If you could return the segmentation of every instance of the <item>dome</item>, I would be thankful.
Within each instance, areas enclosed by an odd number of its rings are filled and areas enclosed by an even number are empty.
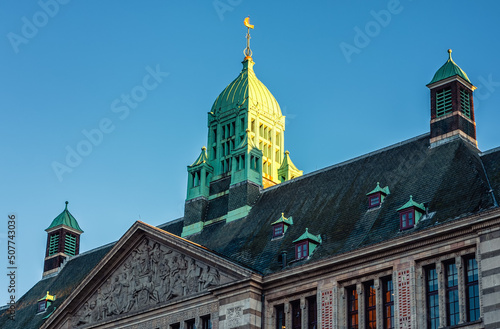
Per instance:
[[[255,107],[259,111],[267,113],[273,116],[283,116],[278,103],[274,97],[264,84],[257,78],[253,69],[254,62],[250,58],[243,61],[243,69],[235,80],[229,84],[217,98],[214,103],[211,110],[215,115],[219,115],[232,109],[246,107],[247,109]]]
[[[452,60],[451,53],[451,49],[448,50],[449,55],[449,59],[447,61],[435,74],[432,80],[429,84],[429,85],[436,82],[440,81],[453,76],[457,75],[459,76],[468,82],[472,84],[464,71]]]

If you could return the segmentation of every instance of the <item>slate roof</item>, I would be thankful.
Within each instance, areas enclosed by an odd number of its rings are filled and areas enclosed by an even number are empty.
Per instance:
[[[205,227],[202,232],[187,238],[263,275],[283,270],[278,258],[282,251],[287,251],[288,268],[322,259],[420,231],[498,206],[495,201],[500,199],[500,148],[481,154],[461,138],[434,148],[429,147],[429,133],[377,151],[300,177],[264,190],[246,218],[228,223],[221,222]],[[43,318],[61,304],[69,294],[112,247],[113,243],[70,259],[57,276],[41,280],[19,299],[15,323],[9,321],[4,311],[0,311],[0,328],[37,328],[44,322]],[[432,218],[419,221],[415,228],[400,232],[397,209],[409,199],[411,194],[419,202],[428,203],[430,212],[436,212]],[[322,242],[310,258],[294,262],[294,242],[307,228],[316,234],[321,234]],[[380,207],[369,209],[367,193],[372,190],[374,182],[379,182],[392,190]],[[294,218],[294,225],[289,227],[282,239],[272,239],[272,224],[283,213]],[[47,291],[58,297],[45,313],[36,316],[36,301],[45,295]],[[180,218],[157,227],[180,237],[184,220]],[[213,211],[223,212],[222,208]]]
[[[218,223],[205,227],[202,232],[186,238],[214,250],[263,274],[269,274],[282,269],[278,257],[282,251],[287,251],[287,262],[294,259],[294,242],[307,228],[316,234],[321,234],[322,243],[308,260],[296,262],[288,266],[293,266],[343,253],[415,232],[492,208],[494,203],[478,150],[462,139],[458,139],[434,148],[429,147],[429,133],[352,160],[320,170],[264,190],[246,218],[228,223]],[[436,212],[432,218],[420,221],[415,228],[400,233],[397,209],[409,200],[410,195],[419,202],[429,204],[429,212]],[[369,209],[366,193],[373,189],[373,183],[378,181],[392,190],[380,207]],[[283,213],[294,217],[294,225],[289,228],[283,238],[273,240],[271,224]],[[498,169],[500,150],[484,156],[488,163],[484,166],[493,171],[491,181],[500,188]],[[178,221],[171,229],[178,232]],[[167,223],[162,229],[171,231]]]

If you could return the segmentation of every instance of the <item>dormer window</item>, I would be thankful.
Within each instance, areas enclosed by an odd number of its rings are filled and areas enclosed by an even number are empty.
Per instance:
[[[425,212],[425,208],[423,204],[414,201],[410,194],[410,200],[405,204],[397,210],[399,212],[400,222],[400,230],[405,230],[413,228],[417,224],[419,220]]]
[[[278,223],[280,224],[275,224],[273,227],[273,237],[279,237],[283,235],[284,233],[284,224],[282,223]]]
[[[273,229],[272,234],[273,232],[273,239],[278,238],[284,236],[285,233],[289,226],[293,225],[293,219],[291,216],[288,218],[284,217],[284,213],[282,213],[280,218],[276,221],[271,224]]]
[[[295,249],[296,259],[301,259],[306,258],[309,256],[308,245],[308,241],[303,241],[299,243],[298,242],[295,246]]]
[[[295,244],[295,259],[298,260],[307,258],[312,255],[314,251],[322,242],[321,235],[314,235],[308,232],[308,228],[307,227],[305,233],[303,234],[297,239],[292,242]]]
[[[387,186],[383,188],[380,187],[380,183],[378,181],[375,189],[366,194],[368,197],[368,208],[374,208],[380,206],[386,196],[390,194],[389,187]]]
[[[49,291],[47,291],[46,295],[42,298],[37,301],[37,314],[40,313],[45,312],[47,309],[55,299],[55,295],[51,295],[50,296]]]

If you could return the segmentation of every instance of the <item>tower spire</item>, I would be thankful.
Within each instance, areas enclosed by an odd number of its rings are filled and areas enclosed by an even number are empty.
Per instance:
[[[247,45],[244,51],[245,59],[245,60],[252,59],[252,52],[250,48],[250,38],[251,40],[250,33],[250,29],[254,29],[254,25],[251,25],[249,21],[250,20],[250,16],[249,16],[244,19],[244,24],[247,28],[247,32],[246,37],[247,41]]]

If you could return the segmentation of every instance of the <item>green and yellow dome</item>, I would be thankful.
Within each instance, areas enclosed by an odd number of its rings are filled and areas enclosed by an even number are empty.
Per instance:
[[[257,78],[253,69],[254,63],[251,58],[245,58],[242,70],[236,79],[228,85],[215,101],[212,107],[211,112],[218,115],[233,109],[248,108],[246,109],[254,108],[260,112],[264,112],[274,116],[283,116],[278,103],[274,97],[264,84]]]

